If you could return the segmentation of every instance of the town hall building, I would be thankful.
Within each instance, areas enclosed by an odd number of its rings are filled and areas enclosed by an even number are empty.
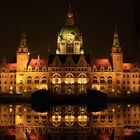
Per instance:
[[[25,95],[30,94],[39,89],[45,89],[49,90],[53,93],[64,94],[74,94],[85,93],[89,90],[93,89],[100,90],[103,92],[108,93],[108,95],[119,95],[124,93],[129,94],[134,94],[140,92],[140,66],[137,64],[126,62],[124,62],[123,55],[123,48],[119,41],[119,36],[117,30],[115,30],[114,35],[112,42],[112,49],[107,59],[99,58],[92,58],[91,51],[89,54],[85,53],[82,34],[75,24],[74,20],[74,16],[71,8],[69,8],[66,17],[66,22],[59,33],[58,32],[56,54],[49,54],[48,59],[43,59],[38,56],[37,58],[30,58],[30,54],[28,48],[31,47],[27,45],[26,34],[23,32],[21,36],[21,40],[16,53],[16,63],[9,63],[3,60],[0,67],[0,93],[4,93],[17,94],[21,93]]]

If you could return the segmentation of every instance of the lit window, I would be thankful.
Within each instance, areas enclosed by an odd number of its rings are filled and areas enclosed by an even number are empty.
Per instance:
[[[103,84],[105,83],[105,79],[102,75],[102,77],[100,77],[100,83]]]
[[[98,83],[97,78],[95,75],[93,78],[93,83]]]
[[[32,77],[30,76],[28,77],[27,78],[27,84],[31,84],[32,82]]]
[[[112,77],[110,75],[108,78],[108,84],[112,84]]]
[[[34,83],[37,84],[39,83],[39,77],[37,76],[36,75]]]
[[[9,111],[12,112],[12,108],[11,107]]]

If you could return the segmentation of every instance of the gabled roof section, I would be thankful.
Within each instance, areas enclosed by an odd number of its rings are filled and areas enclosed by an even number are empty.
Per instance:
[[[5,71],[10,72],[16,72],[16,70],[17,64],[15,63],[8,63],[5,61],[6,62],[2,62],[2,65],[1,63],[0,67],[3,72]]]
[[[66,62],[65,60],[65,65],[69,65],[70,66],[75,64],[73,60],[72,55],[67,55]]]
[[[67,58],[67,55],[58,55],[62,64],[64,64]]]
[[[39,68],[40,69],[42,69],[45,65],[47,68],[48,64],[48,60],[46,59],[31,59],[31,60],[28,65],[29,66],[31,66],[33,70],[34,70],[37,65]]]
[[[81,55],[73,55],[72,57],[75,64],[77,64],[79,60],[80,56]]]
[[[135,66],[131,63],[123,63],[123,71],[129,71],[133,69],[134,67]]]
[[[111,66],[111,65],[108,59],[94,59],[93,61],[93,65],[96,65],[98,67],[102,67],[107,68]]]
[[[84,54],[77,55],[79,54],[75,54],[69,55],[71,54],[65,55],[60,54],[62,55],[57,55],[57,56],[60,61],[62,65],[68,65],[66,64],[71,63],[71,65],[76,65],[76,64],[80,65],[79,62],[79,61],[83,61],[83,65],[89,65],[90,63],[90,55],[86,54],[82,55]],[[49,55],[49,65],[51,65],[54,61],[55,58],[56,60],[56,56],[54,55]]]
[[[53,60],[51,64],[52,65],[56,66],[60,66],[62,64],[58,55],[55,55]]]
[[[6,65],[8,70],[10,70],[10,72],[16,72],[16,70],[17,64],[15,63],[9,63],[7,64]]]
[[[83,55],[80,55],[79,59],[77,64],[79,65],[86,66],[88,65],[87,61],[85,57],[85,55],[81,54]]]

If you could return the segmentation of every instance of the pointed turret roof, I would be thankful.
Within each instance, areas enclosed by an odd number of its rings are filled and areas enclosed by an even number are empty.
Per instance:
[[[21,35],[20,46],[22,46],[26,47],[27,46],[26,41],[26,34],[24,30],[23,30]]]
[[[113,41],[112,52],[117,53],[118,53],[122,52],[122,49],[120,45],[118,31],[117,30],[117,26],[115,26],[114,38]]]
[[[68,12],[67,12],[66,25],[74,25],[73,13],[71,8],[71,4],[69,4]]]
[[[117,26],[115,26],[115,29],[113,42],[113,46],[120,46],[119,38],[117,28]]]

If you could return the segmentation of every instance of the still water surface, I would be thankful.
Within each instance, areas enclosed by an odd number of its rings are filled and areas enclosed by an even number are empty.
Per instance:
[[[37,107],[35,107],[30,104],[0,104],[0,140],[10,140],[14,139],[19,140],[126,140],[140,140],[140,104],[110,104],[100,107],[95,110],[96,106],[89,108],[88,106],[70,105],[58,105],[46,107],[46,111],[40,112]]]

